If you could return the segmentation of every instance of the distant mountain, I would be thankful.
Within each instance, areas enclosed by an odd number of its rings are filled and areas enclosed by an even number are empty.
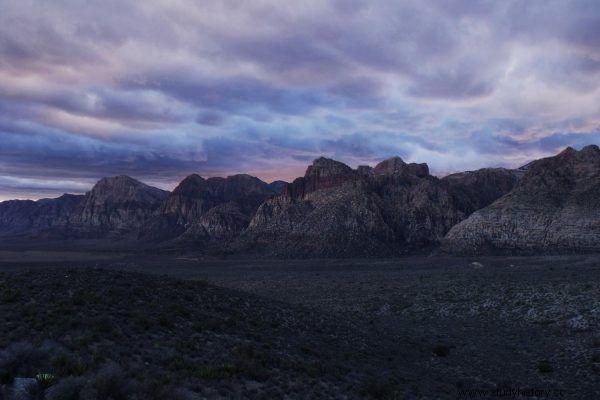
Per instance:
[[[449,175],[441,179],[431,175],[427,164],[407,163],[397,156],[373,166],[360,166],[354,169],[338,161],[321,157],[314,160],[303,176],[290,183],[278,181],[269,184],[255,177],[243,174],[220,178],[204,178],[195,174],[188,176],[171,192],[154,188],[127,176],[103,178],[84,196],[64,195],[56,199],[4,201],[0,205],[0,235],[5,242],[35,245],[57,239],[67,248],[70,240],[89,239],[108,248],[116,243],[134,248],[189,249],[215,254],[240,254],[271,257],[356,257],[393,256],[410,253],[426,253],[432,250],[458,254],[571,252],[600,251],[600,151],[597,146],[588,146],[579,151],[569,148],[556,156],[534,161],[518,169],[488,168]]]
[[[158,241],[177,239],[181,242],[205,241],[210,239],[227,237],[238,234],[246,227],[255,211],[264,200],[280,191],[281,184],[270,185],[255,177],[243,174],[230,176],[226,178],[211,178],[205,179],[194,173],[184,179],[165,200],[155,212],[142,238]]]
[[[470,214],[472,212],[488,205],[503,195],[511,191],[514,187],[519,179],[524,175],[525,171],[520,169],[515,170],[500,168],[485,168],[474,171],[468,171],[449,175],[441,179],[446,182],[452,189],[455,196],[460,197],[460,201],[458,203],[464,205],[463,211]]]
[[[241,240],[246,240],[249,248],[260,249],[277,256],[294,257],[310,257],[396,255],[409,252],[424,251],[432,249],[452,226],[465,218],[478,207],[484,206],[510,190],[516,181],[516,176],[508,171],[500,169],[453,177],[447,180],[441,180],[430,175],[427,164],[407,164],[398,156],[379,163],[374,169],[363,165],[355,170],[340,162],[324,158],[317,159],[308,168],[304,177],[296,179],[281,195],[273,197],[260,206]],[[481,194],[470,191],[471,186],[487,177],[494,180],[493,189],[489,193]]]
[[[446,252],[468,254],[491,253],[558,253],[600,250],[600,149],[594,145],[585,147],[580,151],[568,148],[556,156],[534,161],[523,168],[524,174],[513,190],[490,205],[472,214],[469,218],[452,228],[443,241],[442,250]]]
[[[30,235],[34,233],[39,233],[45,230],[67,226],[76,209],[81,202],[84,196],[65,194],[55,199],[42,199],[38,201],[24,200],[13,200],[0,203],[0,235],[7,236]]]
[[[69,223],[69,228],[72,235],[86,237],[91,237],[107,235],[113,236],[138,230],[148,218],[161,204],[167,197],[169,192],[147,185],[127,176],[116,176],[118,177],[102,178],[85,196],[71,217]]]

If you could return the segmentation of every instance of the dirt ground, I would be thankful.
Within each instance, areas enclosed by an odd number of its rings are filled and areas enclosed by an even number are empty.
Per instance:
[[[600,255],[582,255],[542,257],[497,257],[475,258],[409,257],[397,259],[341,260],[207,260],[193,254],[177,255],[102,254],[98,257],[85,253],[48,254],[36,253],[25,256],[4,251],[0,256],[0,268],[5,274],[44,270],[50,267],[88,267],[167,276],[188,281],[204,281],[250,298],[274,303],[304,317],[299,325],[328,326],[320,330],[298,329],[298,335],[307,335],[312,347],[325,346],[325,337],[335,330],[338,339],[360,353],[350,360],[345,350],[323,353],[323,364],[348,361],[349,374],[364,377],[334,382],[340,390],[340,397],[405,398],[474,398],[497,397],[511,397],[508,390],[531,389],[540,392],[520,392],[512,398],[527,397],[532,393],[571,399],[600,399]],[[360,392],[357,388],[369,377],[376,380],[368,390]],[[321,398],[336,398],[335,390],[326,390]],[[474,389],[488,390],[487,395],[461,392]],[[308,393],[316,399],[318,391]],[[326,380],[332,388],[334,380]]]

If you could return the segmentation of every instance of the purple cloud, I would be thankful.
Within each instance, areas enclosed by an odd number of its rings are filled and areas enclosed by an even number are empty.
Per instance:
[[[432,172],[439,174],[489,165],[516,166],[569,145],[579,146],[600,141],[600,3],[591,0],[530,2],[511,0],[499,2],[463,0],[345,1],[334,0],[283,7],[277,1],[235,2],[181,2],[88,1],[83,7],[68,0],[24,2],[5,0],[0,19],[0,197],[48,194],[85,187],[101,176],[127,173],[169,189],[188,172],[214,176],[248,171],[267,179],[290,179],[301,173],[307,162],[320,155],[337,158],[354,166],[398,154],[409,161],[430,163]]]

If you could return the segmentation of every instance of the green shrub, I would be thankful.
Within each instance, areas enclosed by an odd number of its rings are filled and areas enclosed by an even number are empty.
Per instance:
[[[5,288],[0,288],[0,301],[1,303],[10,304],[17,302],[21,296],[21,292],[17,289],[9,288],[3,287]]]
[[[48,373],[40,373],[35,376],[35,379],[39,387],[45,390],[52,386],[57,382],[57,378],[55,375]]]
[[[437,344],[432,350],[432,352],[435,356],[440,357],[445,357],[449,355],[450,351],[449,347],[443,344]]]
[[[91,385],[98,399],[127,400],[130,398],[133,391],[133,382],[129,380],[127,376],[121,368],[116,363],[110,363],[103,366],[98,373],[92,380]]]
[[[538,371],[545,374],[552,373],[554,370],[552,366],[548,360],[541,360],[538,364]]]
[[[52,366],[55,371],[58,375],[62,376],[77,375],[75,376],[83,375],[87,370],[87,365],[83,361],[68,354],[68,353],[63,352],[55,356],[52,360]]]
[[[0,352],[0,384],[4,384],[11,383],[16,376],[33,376],[38,370],[46,365],[48,357],[48,353],[53,350],[47,345],[41,348],[33,346],[30,342],[20,342],[9,345],[5,350]]]
[[[45,400],[80,400],[80,394],[85,384],[84,378],[68,377],[62,379],[53,386],[47,390]]]
[[[361,392],[363,396],[382,400],[389,399],[397,399],[398,397],[399,387],[397,383],[394,379],[390,379],[381,377],[377,377],[371,376],[366,381]]]

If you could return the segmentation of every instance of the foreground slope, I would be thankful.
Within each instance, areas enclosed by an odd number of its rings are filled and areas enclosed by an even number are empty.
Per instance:
[[[185,282],[159,276],[86,269],[59,269],[0,274],[0,312],[4,319],[0,327],[0,398],[10,400],[44,399],[48,400],[69,399],[104,400],[108,399],[179,400],[235,398],[245,399],[308,398],[352,399],[371,398],[370,375],[386,376],[385,371],[378,371],[379,361],[370,354],[375,348],[366,344],[367,337],[342,319],[324,318],[316,313],[234,291],[210,286],[201,281]],[[42,384],[33,379],[40,373],[52,376]]]
[[[489,206],[472,214],[469,218],[452,228],[443,241],[442,250],[451,253],[483,253],[576,252],[600,250],[600,149],[593,144],[578,151],[568,148],[556,156],[538,160],[528,165],[524,176],[513,190]]]

